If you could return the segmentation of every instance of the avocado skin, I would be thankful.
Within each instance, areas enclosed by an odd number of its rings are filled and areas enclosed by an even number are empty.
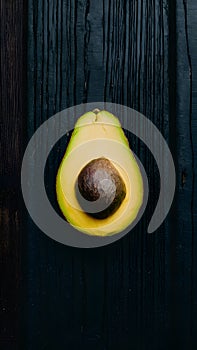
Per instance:
[[[56,179],[56,191],[58,204],[65,218],[71,225],[84,234],[103,237],[118,234],[128,227],[136,218],[143,204],[144,192],[143,179],[140,169],[133,153],[130,148],[128,140],[122,128],[119,120],[116,116],[109,112],[104,110],[101,111],[97,110],[87,112],[78,119],[63,158],[59,167]],[[118,209],[104,219],[99,219],[88,214],[80,206],[76,194],[76,188],[77,178],[80,172],[88,162],[101,157],[108,159],[118,171],[126,187],[126,195]],[[72,173],[72,176],[67,175]]]

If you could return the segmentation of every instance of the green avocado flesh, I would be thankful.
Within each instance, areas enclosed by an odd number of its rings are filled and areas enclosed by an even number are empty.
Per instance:
[[[57,173],[56,184],[56,190],[58,203],[63,214],[68,222],[78,230],[86,234],[98,236],[106,236],[115,234],[121,232],[135,220],[143,203],[143,181],[141,173],[135,158],[131,150],[127,139],[117,117],[106,111],[100,111],[97,109],[81,116],[77,121],[69,143]]]

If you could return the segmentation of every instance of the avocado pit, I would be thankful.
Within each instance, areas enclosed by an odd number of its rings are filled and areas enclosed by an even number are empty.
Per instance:
[[[102,158],[98,158],[91,161],[82,169],[78,177],[76,184],[76,195],[79,203],[82,209],[88,214],[98,219],[104,219],[110,216],[117,211],[124,199],[126,195],[126,187],[119,173],[110,160],[103,157]],[[92,206],[92,202],[94,202],[94,209],[97,208],[92,212],[91,208]]]

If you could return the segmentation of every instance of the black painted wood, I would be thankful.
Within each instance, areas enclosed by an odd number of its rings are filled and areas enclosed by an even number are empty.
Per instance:
[[[45,237],[30,221],[26,250],[28,264],[26,278],[27,282],[26,335],[25,346],[29,349],[43,349],[62,348],[130,349],[131,347],[143,349],[165,349],[167,344],[168,326],[168,294],[170,287],[168,279],[169,267],[169,231],[163,226],[156,235],[147,235],[146,231],[147,225],[155,206],[159,191],[158,174],[154,161],[146,148],[137,139],[130,137],[131,146],[143,161],[150,179],[151,199],[144,219],[131,234],[115,244],[101,249],[81,250],[62,246]],[[168,137],[169,122],[168,65],[168,21],[167,2],[153,1],[81,1],[62,1],[29,1],[28,40],[28,128],[30,136],[42,122],[60,110],[73,105],[87,102],[108,101],[125,104],[131,106],[144,113],[160,128],[164,136]],[[47,166],[46,186],[49,190],[54,184],[54,177],[65,149],[63,140],[49,159]]]
[[[20,332],[20,304],[21,268],[21,246],[23,221],[22,198],[20,188],[20,170],[25,140],[25,134],[24,130],[26,125],[25,102],[27,97],[25,92],[26,70],[26,61],[25,52],[26,48],[25,29],[26,18],[25,13],[25,6],[23,2],[1,0],[0,5],[0,75],[1,80],[0,89],[0,349],[16,349],[19,342]]]
[[[193,1],[188,1],[184,0],[177,4],[176,13],[176,41],[177,45],[176,54],[176,69],[173,74],[176,78],[176,87],[174,95],[174,109],[175,115],[171,130],[172,144],[176,144],[175,148],[177,179],[177,188],[175,200],[175,208],[173,212],[173,232],[171,240],[171,249],[172,261],[171,272],[172,308],[171,312],[172,330],[172,338],[176,347],[183,349],[187,348],[192,349],[196,349],[197,345],[197,334],[196,330],[197,322],[197,311],[196,307],[197,303],[196,282],[197,278],[196,263],[196,251],[197,243],[195,234],[196,230],[196,178],[195,174],[196,170],[196,121],[195,117],[196,111],[196,78],[197,68],[196,64],[197,50],[197,42],[195,32],[195,26],[197,10],[197,4]],[[171,42],[172,54],[176,53]]]
[[[0,319],[1,323],[0,344],[3,349],[92,349],[146,349],[165,350],[169,348],[196,349],[197,345],[197,259],[195,230],[196,226],[196,156],[194,152],[196,144],[196,44],[195,27],[197,8],[195,0],[170,1],[164,0],[113,0],[101,1],[91,0],[29,0],[27,19],[25,15],[23,2],[1,2],[1,86],[2,138],[7,147],[1,148],[1,180],[4,189],[1,193],[1,225],[2,229],[0,251],[2,284],[1,289]],[[99,249],[82,250],[63,246],[45,236],[28,217],[25,227],[20,202],[20,167],[25,134],[29,139],[41,123],[59,111],[72,105],[96,101],[107,101],[124,104],[132,107],[143,113],[155,123],[169,143],[175,160],[177,175],[177,185],[175,201],[169,217],[158,231],[151,236],[146,233],[147,226],[153,212],[159,194],[159,175],[153,158],[147,148],[134,137],[128,134],[131,147],[143,162],[149,179],[150,197],[144,217],[133,231],[115,244]],[[54,189],[55,175],[65,149],[67,137],[58,142],[47,162],[45,177],[46,190],[53,205],[57,208]],[[25,34],[27,23],[28,62],[24,63]],[[22,272],[21,302],[19,319],[19,293]],[[22,253],[20,240],[23,225],[24,230]],[[27,72],[27,90],[24,78]],[[26,115],[25,108],[26,99],[28,104]],[[19,333],[19,321],[23,327]]]

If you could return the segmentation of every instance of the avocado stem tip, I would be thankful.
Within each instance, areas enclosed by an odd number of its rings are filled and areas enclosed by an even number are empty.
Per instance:
[[[97,108],[93,110],[94,115],[95,114],[97,114],[101,111]]]

